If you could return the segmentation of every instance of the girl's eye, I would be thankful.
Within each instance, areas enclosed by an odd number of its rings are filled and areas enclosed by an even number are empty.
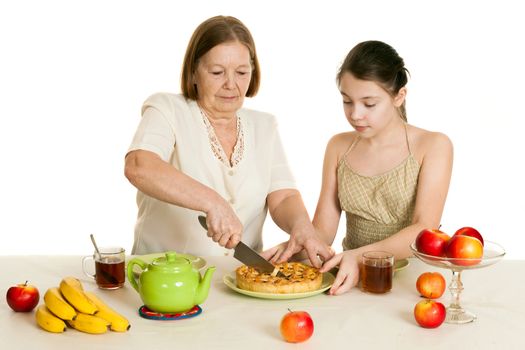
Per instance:
[[[348,105],[352,104],[352,101],[344,101],[343,99],[343,103]]]
[[[365,104],[365,107],[370,108],[374,107],[376,105],[374,104]]]

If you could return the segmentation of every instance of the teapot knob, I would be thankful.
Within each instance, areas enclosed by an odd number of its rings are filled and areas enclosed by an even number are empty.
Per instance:
[[[174,263],[177,257],[177,253],[175,252],[166,252],[166,259],[167,263]]]

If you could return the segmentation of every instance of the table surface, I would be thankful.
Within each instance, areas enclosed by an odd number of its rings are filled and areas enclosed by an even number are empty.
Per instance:
[[[392,349],[435,349],[458,348],[481,349],[525,349],[525,311],[525,280],[524,276],[525,260],[504,260],[486,268],[464,271],[462,275],[464,290],[461,296],[461,305],[478,316],[476,322],[460,325],[445,324],[435,329],[425,329],[418,326],[413,317],[414,306],[421,298],[416,291],[415,282],[420,273],[427,271],[440,271],[449,283],[452,272],[427,265],[416,259],[410,259],[410,266],[395,273],[393,291],[383,295],[366,294],[356,288],[341,296],[322,294],[307,298],[290,300],[265,300],[242,295],[232,290],[223,283],[223,275],[232,273],[239,263],[231,257],[204,257],[210,266],[216,266],[208,298],[202,305],[203,312],[194,318],[171,321],[159,321],[144,319],[138,315],[138,309],[142,304],[139,295],[127,282],[123,288],[113,291],[101,290],[82,273],[80,256],[0,256],[2,271],[0,278],[0,293],[4,295],[10,286],[28,280],[39,288],[42,298],[47,288],[57,286],[63,276],[75,276],[81,280],[85,289],[93,291],[111,306],[129,319],[133,327],[126,333],[109,332],[102,335],[85,334],[72,329],[60,334],[49,333],[39,328],[34,320],[34,313],[17,313],[12,311],[4,300],[0,306],[0,348],[10,345],[22,349],[121,349],[156,349],[170,345],[178,348],[207,349],[312,349],[348,347],[354,349],[361,347]],[[287,309],[308,311],[314,320],[315,332],[309,340],[299,345],[283,342],[279,330],[280,321]],[[451,300],[448,289],[439,300],[447,306]]]

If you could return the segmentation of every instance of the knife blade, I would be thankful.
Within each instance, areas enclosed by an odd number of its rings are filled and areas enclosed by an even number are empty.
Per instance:
[[[254,250],[241,241],[234,247],[234,258],[235,258],[243,263],[248,266],[254,267],[261,272],[266,272],[271,273],[275,270],[275,266],[271,263],[265,259]],[[206,230],[208,230],[205,216],[199,215],[198,219],[202,227]],[[277,275],[283,277],[285,276],[279,271],[278,271]]]

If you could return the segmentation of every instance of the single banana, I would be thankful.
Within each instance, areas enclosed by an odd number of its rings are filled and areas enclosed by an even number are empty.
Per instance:
[[[37,323],[40,327],[49,332],[56,333],[63,333],[66,329],[66,325],[64,321],[53,314],[48,309],[43,303],[38,307],[35,315]]]
[[[70,320],[66,321],[71,327],[82,332],[93,334],[99,334],[106,333],[110,324],[109,322],[102,318],[93,315],[82,313],[78,313],[76,318],[74,320]]]
[[[83,313],[92,315],[98,310],[94,303],[89,300],[85,294],[82,286],[80,281],[73,277],[64,277],[60,283],[60,291],[66,300],[78,311]]]
[[[52,287],[47,290],[44,296],[44,300],[45,304],[49,310],[56,316],[63,320],[70,320],[75,318],[77,314],[75,310],[66,300],[62,295],[57,287]]]
[[[124,332],[130,329],[131,326],[128,320],[123,316],[111,308],[98,297],[94,293],[86,291],[85,294],[96,306],[98,309],[96,316],[104,319],[110,322],[110,330],[118,332]]]

